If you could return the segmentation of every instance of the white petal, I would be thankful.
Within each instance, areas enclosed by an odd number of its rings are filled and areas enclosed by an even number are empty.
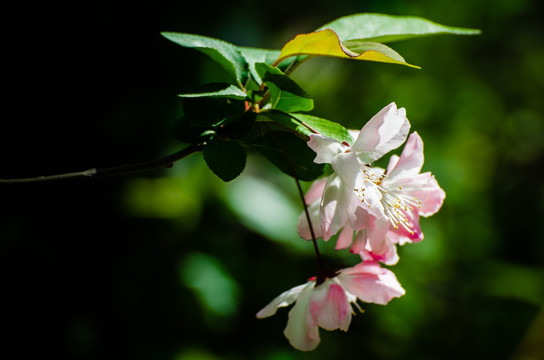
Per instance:
[[[342,152],[343,146],[342,144],[335,140],[318,134],[312,134],[307,144],[310,148],[316,152],[316,156],[314,160],[315,163],[331,163],[331,162],[335,155]]]
[[[284,330],[284,334],[294,348],[304,351],[309,351],[316,348],[320,341],[317,323],[313,318],[310,312],[309,305],[310,295],[312,294],[314,282],[312,282],[312,286],[305,289],[300,295],[294,306],[289,312],[287,325]]]
[[[415,132],[410,135],[398,160],[393,167],[388,167],[388,174],[389,178],[417,176],[421,170],[424,161],[423,148],[423,144],[422,140],[418,134]]]
[[[274,315],[279,307],[284,307],[288,306],[298,299],[303,291],[312,288],[316,282],[312,281],[305,284],[297,286],[281,294],[277,297],[270,303],[257,313],[257,318],[263,318],[268,317]]]
[[[321,206],[320,218],[323,240],[327,240],[338,232],[343,227],[347,220],[347,211],[350,207],[350,202],[355,195],[352,188],[345,185],[341,178],[334,173],[330,178],[325,189]]]
[[[341,177],[347,187],[348,186],[352,190],[354,189],[357,182],[363,181],[364,175],[361,170],[361,165],[355,153],[351,152],[346,153],[341,153],[334,157],[331,164],[336,173]]]
[[[397,109],[396,104],[391,103],[380,111],[365,124],[351,149],[356,152],[360,160],[364,163],[371,163],[381,157],[386,153],[400,146],[405,140],[410,128],[410,124],[406,117],[405,108]]]

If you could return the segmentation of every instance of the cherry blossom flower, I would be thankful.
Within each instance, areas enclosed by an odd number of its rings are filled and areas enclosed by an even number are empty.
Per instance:
[[[347,331],[350,324],[353,311],[351,304],[360,310],[357,299],[367,302],[385,305],[393,298],[404,295],[405,291],[391,271],[383,268],[376,262],[366,261],[353,267],[339,270],[333,277],[328,277],[318,285],[315,278],[311,279],[305,284],[297,286],[283,293],[257,313],[257,318],[264,318],[274,315],[278,308],[295,304],[289,312],[287,325],[283,333],[294,348],[306,351],[315,349],[320,342],[319,327],[331,331],[337,329]]]
[[[315,163],[330,163],[334,171],[326,183],[320,207],[320,221],[323,239],[327,240],[349,221],[352,227],[358,229],[364,225],[359,222],[364,219],[356,214],[366,205],[366,211],[377,216],[384,216],[379,207],[382,195],[378,188],[371,180],[367,165],[378,159],[388,152],[398,147],[404,142],[409,131],[410,125],[406,117],[404,108],[397,109],[396,103],[391,103],[375,115],[362,128],[353,144],[342,142],[317,134],[312,134],[307,145],[316,152]]]
[[[335,249],[342,249],[351,246],[351,251],[355,253],[362,253],[364,259],[370,259],[392,265],[398,261],[396,245],[421,241],[424,237],[419,224],[419,216],[427,217],[436,213],[442,205],[445,198],[445,192],[441,189],[431,172],[420,173],[424,161],[423,150],[423,142],[418,134],[415,132],[410,135],[400,156],[392,156],[386,171],[376,168],[369,170],[370,178],[381,194],[380,202],[376,207],[382,216],[375,216],[369,215],[366,220],[366,226],[354,236],[354,230],[347,227],[340,234]]]

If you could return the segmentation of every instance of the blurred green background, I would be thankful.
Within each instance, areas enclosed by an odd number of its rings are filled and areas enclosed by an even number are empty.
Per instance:
[[[392,65],[324,58],[307,61],[292,75],[315,99],[314,115],[334,120],[350,128],[360,128],[373,114],[392,101],[407,109],[408,118],[425,143],[425,171],[432,171],[448,195],[439,214],[421,221],[425,241],[400,248],[401,261],[392,268],[408,294],[386,306],[364,304],[365,313],[353,319],[348,333],[320,331],[322,341],[317,350],[306,354],[292,349],[283,335],[288,310],[282,309],[272,318],[257,321],[254,314],[277,295],[315,275],[312,245],[296,237],[295,224],[301,209],[294,181],[268,165],[265,159],[252,155],[242,176],[225,185],[205,167],[201,154],[194,154],[171,169],[121,177],[21,185],[1,185],[0,246],[2,352],[18,354],[15,358],[68,359],[158,359],[181,360],[259,359],[269,360],[358,358],[375,359],[544,359],[544,239],[541,228],[544,202],[544,186],[541,180],[544,150],[544,56],[542,2],[533,0],[460,1],[370,1],[264,3],[244,1],[216,2],[98,2],[86,3],[22,2],[10,4],[2,13],[3,77],[0,178],[9,178],[53,174],[155,159],[181,148],[169,132],[180,113],[179,93],[224,76],[222,69],[198,52],[175,45],[158,35],[160,31],[190,32],[223,39],[238,45],[279,48],[298,33],[308,32],[340,16],[363,12],[420,16],[447,25],[480,28],[483,34],[475,37],[439,36],[390,44],[410,63],[422,66],[422,70]],[[349,254],[334,254],[332,241],[321,246],[329,263],[348,267],[358,260]]]

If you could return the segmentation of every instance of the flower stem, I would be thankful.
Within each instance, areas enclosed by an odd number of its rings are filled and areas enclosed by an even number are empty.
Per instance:
[[[318,266],[318,274],[320,274],[325,267],[322,260],[320,252],[318,246],[316,237],[313,228],[310,216],[308,209],[300,183],[300,181],[295,176],[295,182],[296,182],[299,195],[302,201],[305,214],[308,224],[313,244],[317,262]]]

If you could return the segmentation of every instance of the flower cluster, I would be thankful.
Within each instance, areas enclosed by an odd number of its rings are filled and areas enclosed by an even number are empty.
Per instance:
[[[329,163],[334,171],[330,176],[313,183],[305,197],[312,230],[305,213],[300,215],[297,231],[303,239],[322,238],[325,242],[337,234],[335,250],[348,249],[363,260],[360,264],[319,277],[283,293],[258,313],[256,317],[261,318],[273,315],[277,308],[296,303],[289,313],[289,319],[284,334],[295,348],[302,350],[312,350],[319,344],[318,326],[328,330],[340,329],[347,331],[352,313],[350,303],[357,307],[357,300],[385,305],[393,298],[401,296],[405,293],[394,274],[379,264],[395,265],[398,261],[397,245],[421,241],[424,237],[419,224],[419,216],[426,217],[438,212],[446,195],[430,172],[421,173],[423,162],[423,143],[416,131],[408,135],[410,127],[404,108],[397,109],[396,104],[392,102],[369,120],[361,130],[351,132],[355,140],[350,143],[346,141],[341,142],[318,134],[311,135],[308,146],[316,152],[315,163]],[[386,170],[370,164],[401,145],[406,141],[400,156],[392,155]]]

